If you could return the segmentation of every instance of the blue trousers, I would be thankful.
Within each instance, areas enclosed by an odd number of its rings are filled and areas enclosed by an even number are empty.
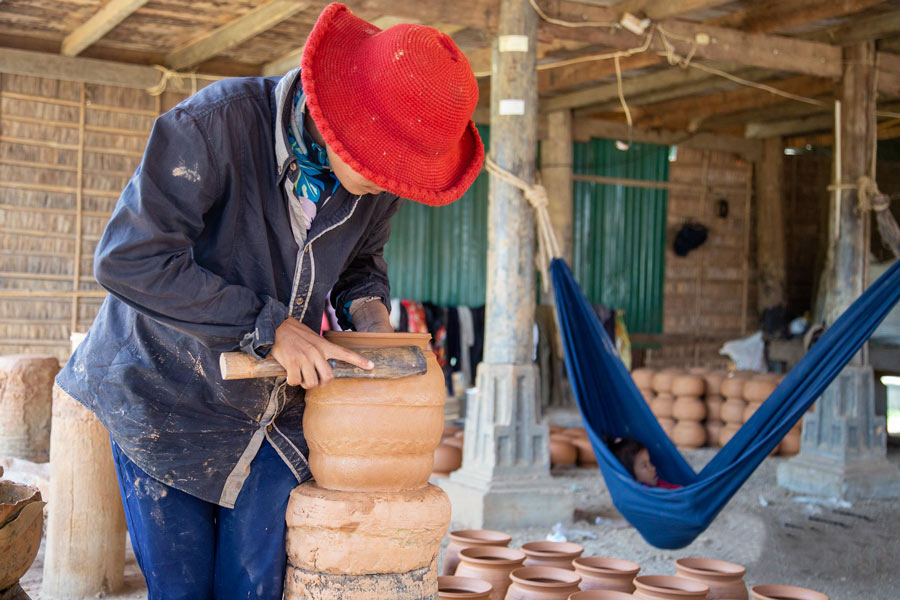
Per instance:
[[[150,600],[235,600],[240,599],[281,600],[285,573],[285,512],[290,492],[297,484],[297,480],[269,443],[265,441],[251,464],[250,473],[243,486],[233,509],[223,508],[166,485],[150,477],[127,457],[113,441],[112,448],[127,524],[137,561],[146,579]]]

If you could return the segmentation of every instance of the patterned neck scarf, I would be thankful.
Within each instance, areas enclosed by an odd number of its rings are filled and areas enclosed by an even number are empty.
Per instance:
[[[299,197],[308,199],[317,204],[320,198],[327,198],[334,194],[340,184],[336,178],[330,166],[326,150],[312,139],[303,125],[305,103],[302,89],[298,89],[293,98],[293,108],[288,135],[289,143],[293,154],[297,160],[300,171],[295,186],[295,191]]]

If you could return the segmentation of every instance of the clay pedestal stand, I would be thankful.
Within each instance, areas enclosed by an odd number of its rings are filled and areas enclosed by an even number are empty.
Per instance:
[[[121,587],[124,573],[125,539],[126,525],[111,450],[109,434],[93,414],[58,387],[53,387],[53,414],[50,456],[51,469],[45,565],[43,572],[42,596],[50,598],[92,597],[98,594],[115,592]]]
[[[58,360],[51,356],[31,355],[0,356],[0,457],[13,457],[39,463],[49,461],[51,413],[51,394],[53,379],[59,370]]]
[[[304,429],[310,449],[309,464],[317,483],[298,486],[291,494],[286,514],[288,563],[285,590],[285,600],[435,600],[438,596],[436,561],[440,543],[449,526],[451,510],[449,499],[441,489],[428,483],[435,452],[443,431],[444,377],[433,354],[425,349],[429,334],[378,334],[330,332],[327,339],[355,350],[362,347],[418,346],[424,350],[428,362],[427,374],[390,380],[341,379],[307,393]]]

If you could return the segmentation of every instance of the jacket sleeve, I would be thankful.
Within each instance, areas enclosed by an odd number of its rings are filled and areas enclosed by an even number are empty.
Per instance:
[[[218,202],[226,201],[223,180],[230,175],[210,148],[210,133],[184,109],[175,109],[157,119],[149,138],[142,162],[123,192],[96,250],[94,272],[96,280],[114,296],[145,315],[190,336],[216,351],[242,350],[255,356],[264,356],[274,341],[275,329],[288,315],[287,307],[275,298],[257,294],[247,287],[230,284],[222,277],[200,266],[193,258],[193,245],[204,229],[204,215]]]
[[[387,265],[383,257],[383,249],[390,236],[390,220],[402,205],[404,199],[396,197],[389,203],[381,214],[374,218],[360,245],[358,250],[345,267],[332,291],[331,298],[340,326],[346,330],[352,327],[349,312],[350,303],[355,299],[369,297],[380,297],[390,313],[390,287],[387,270]]]

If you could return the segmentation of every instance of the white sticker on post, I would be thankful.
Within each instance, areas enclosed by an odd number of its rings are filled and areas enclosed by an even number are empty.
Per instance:
[[[521,99],[501,99],[499,102],[499,115],[525,115],[525,101]]]
[[[505,35],[499,37],[499,52],[528,52],[529,41],[528,36],[522,35]]]

